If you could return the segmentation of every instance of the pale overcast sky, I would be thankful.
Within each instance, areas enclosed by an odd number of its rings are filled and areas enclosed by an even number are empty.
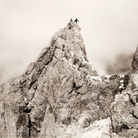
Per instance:
[[[105,70],[107,63],[112,64],[118,54],[130,54],[134,52],[138,43],[138,0],[0,0],[0,78],[0,82],[4,82],[11,77],[16,76],[22,74],[25,70],[28,64],[36,59],[42,49],[47,46],[51,38],[60,28],[64,28],[70,19],[71,18],[75,19],[76,17],[80,20],[81,33],[83,37],[86,48],[87,53],[90,63],[101,75],[106,74],[106,70]]]

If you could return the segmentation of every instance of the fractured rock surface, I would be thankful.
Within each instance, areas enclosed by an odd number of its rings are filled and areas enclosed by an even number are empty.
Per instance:
[[[137,80],[138,82],[136,70],[138,65],[134,65],[134,67],[135,72],[129,74],[122,80],[125,82],[123,88],[119,86],[121,78],[119,75],[114,75],[108,78],[99,76],[96,70],[92,68],[88,61],[85,48],[82,37],[80,33],[80,27],[73,22],[69,22],[66,27],[58,31],[52,38],[48,47],[44,48],[35,62],[31,62],[24,74],[16,78],[14,78],[0,86],[0,91],[1,95],[0,100],[0,137],[18,137],[22,138],[31,137],[49,137],[47,138],[56,137],[86,137],[92,135],[94,136],[92,132],[98,128],[102,130],[100,131],[96,131],[101,135],[98,137],[113,137],[113,134],[128,137],[133,136],[137,137],[138,135],[137,128],[138,130],[138,98],[137,89],[138,85]],[[100,123],[96,126],[93,122],[100,120],[102,128],[99,127]],[[107,124],[103,125],[102,119],[106,120]],[[102,131],[106,129],[105,133]]]

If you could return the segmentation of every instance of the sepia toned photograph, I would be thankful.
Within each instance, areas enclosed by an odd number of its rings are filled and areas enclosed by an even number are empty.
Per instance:
[[[0,0],[0,138],[138,138],[138,0]]]

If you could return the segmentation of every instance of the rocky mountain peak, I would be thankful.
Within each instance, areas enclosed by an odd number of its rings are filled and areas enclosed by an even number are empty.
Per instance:
[[[80,70],[85,70],[85,73],[92,75],[98,75],[97,73],[91,66],[88,62],[85,47],[82,36],[81,37],[80,30],[81,30],[79,26],[77,25],[72,21],[70,21],[65,28],[59,30],[52,38],[48,47],[44,48],[41,52],[39,56],[36,61],[36,62],[31,63],[28,67],[26,71],[26,74],[30,73],[32,70],[38,70],[39,74],[41,74],[40,72],[44,71],[47,67],[48,64],[55,64],[60,61],[63,64],[67,64],[72,68]],[[37,71],[33,71],[35,72]],[[44,74],[43,72],[42,74]],[[64,68],[63,69],[64,71]]]
[[[138,114],[137,105],[138,100],[137,96],[138,94],[136,89],[138,85],[136,84],[137,80],[137,77],[135,73],[130,78],[130,83],[128,75],[124,78],[116,74],[109,77],[103,76],[99,76],[95,70],[91,66],[88,61],[84,44],[83,39],[80,33],[80,27],[73,22],[71,20],[65,28],[59,30],[52,38],[48,47],[44,48],[35,62],[30,63],[23,75],[12,79],[0,86],[0,95],[1,93],[0,102],[0,127],[1,125],[0,137],[8,138],[12,137],[19,138],[26,138],[30,137],[35,138],[41,138],[46,137],[50,138],[54,137],[80,137],[84,138],[86,137],[101,138],[106,137],[125,136],[129,137],[133,135],[138,137],[137,129],[138,119]],[[135,62],[138,56],[134,56]],[[133,68],[137,68],[137,63]],[[135,84],[135,88],[131,86]]]

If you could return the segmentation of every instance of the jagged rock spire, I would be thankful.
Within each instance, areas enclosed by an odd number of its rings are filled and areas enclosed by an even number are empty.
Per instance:
[[[77,96],[81,94],[82,96],[85,92],[89,91],[86,85],[91,75],[97,75],[97,73],[91,66],[88,61],[85,48],[82,37],[80,33],[81,28],[72,21],[67,24],[65,28],[59,30],[52,38],[50,43],[48,47],[44,48],[35,62],[31,62],[24,74],[16,78],[12,79],[0,87],[1,96],[0,105],[1,108],[0,113],[4,115],[0,119],[0,123],[4,125],[1,128],[0,137],[10,137],[8,136],[16,137],[30,137],[28,136],[36,137],[44,135],[48,137],[57,136],[58,129],[54,127],[56,124],[56,122],[61,122],[65,125],[68,125],[71,121],[70,119],[77,115],[84,110],[77,107],[77,103],[81,101],[80,96],[79,96],[77,101]],[[74,112],[75,108],[77,110]],[[5,122],[6,117],[6,124]]]
[[[41,64],[41,66],[47,64],[53,60],[60,59],[64,59],[68,62],[74,66],[78,67],[79,68],[81,66],[86,66],[86,68],[88,68],[90,74],[93,75],[97,75],[97,72],[89,65],[86,53],[85,47],[82,36],[81,37],[80,30],[81,30],[79,26],[77,25],[72,21],[70,21],[64,29],[60,29],[52,38],[49,47],[43,49],[38,58],[36,62],[37,63]]]

